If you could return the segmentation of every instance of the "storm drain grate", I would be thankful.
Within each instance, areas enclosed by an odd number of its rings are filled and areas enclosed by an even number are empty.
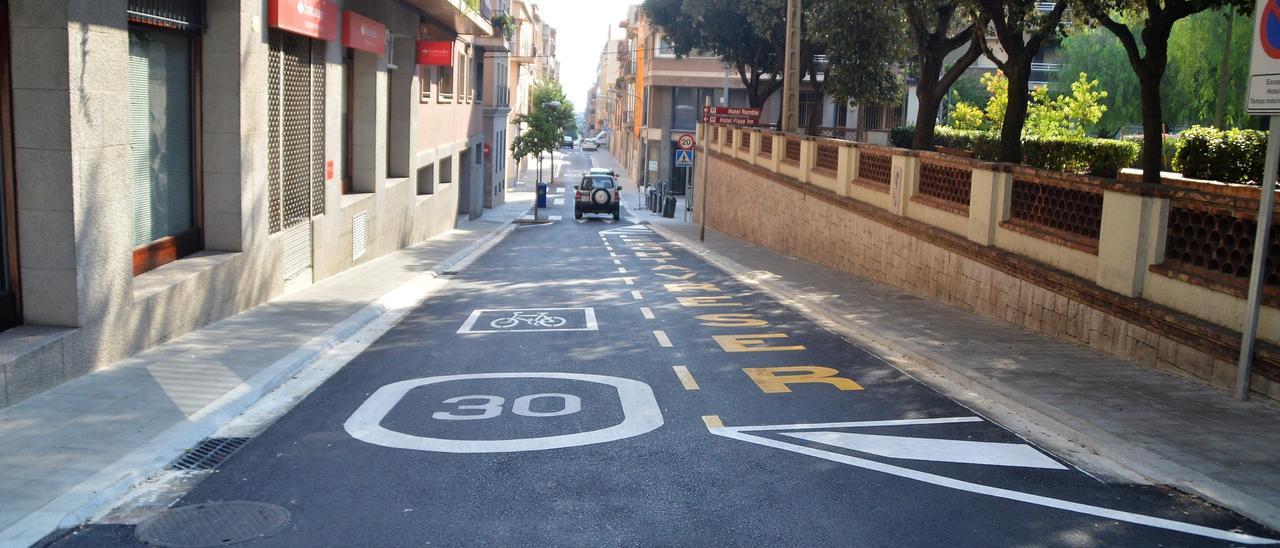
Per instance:
[[[167,467],[173,470],[210,470],[215,468],[242,446],[250,438],[242,437],[228,437],[226,438],[207,438],[201,444],[187,452]]]
[[[135,530],[135,537],[146,544],[170,547],[206,547],[230,545],[268,536],[283,527],[290,519],[288,511],[280,506],[250,501],[229,501],[198,504],[174,508],[140,523]]]

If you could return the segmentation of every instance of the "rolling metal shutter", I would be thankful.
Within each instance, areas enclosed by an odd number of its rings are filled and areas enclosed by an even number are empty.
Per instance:
[[[324,193],[324,149],[325,131],[324,120],[325,98],[324,43],[278,30],[270,30],[269,90],[269,228],[272,233],[284,231],[285,279],[291,279],[311,267],[312,240],[310,218],[325,214]]]

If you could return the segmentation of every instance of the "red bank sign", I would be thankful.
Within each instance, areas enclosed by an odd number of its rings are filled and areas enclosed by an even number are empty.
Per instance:
[[[454,41],[423,41],[421,40],[417,42],[417,64],[421,65],[438,66],[452,66]]]
[[[340,10],[336,5],[325,0],[269,0],[268,26],[302,35],[323,40],[333,40],[337,38]]]
[[[380,23],[362,15],[349,11],[343,11],[343,21],[342,42],[344,46],[380,55],[386,52],[386,27]]]

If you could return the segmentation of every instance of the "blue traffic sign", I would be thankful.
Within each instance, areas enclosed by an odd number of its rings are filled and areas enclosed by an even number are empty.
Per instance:
[[[677,167],[693,167],[694,159],[694,152],[691,150],[676,150],[675,165]]]

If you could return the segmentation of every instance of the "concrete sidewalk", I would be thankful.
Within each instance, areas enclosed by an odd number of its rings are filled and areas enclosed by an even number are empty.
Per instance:
[[[1222,391],[1004,323],[910,295],[896,289],[770,251],[708,229],[706,242],[699,242],[699,225],[677,218],[666,219],[643,210],[634,215],[666,237],[681,242],[723,270],[769,293],[811,318],[873,350],[894,365],[1098,475],[1112,479],[1170,485],[1214,500],[1273,528],[1280,528],[1280,467],[1275,464],[1280,447],[1280,408],[1259,401],[1238,402]],[[635,205],[634,182],[624,176],[624,186],[632,193],[625,203]],[[622,170],[612,157],[597,157],[597,163]]]
[[[456,268],[471,255],[509,233],[511,222],[529,211],[533,193],[511,192],[506,205],[484,211],[484,216],[418,245],[391,254],[190,333],[97,372],[75,379],[0,411],[0,546],[27,546],[59,528],[76,525],[185,451],[325,352],[392,309],[410,308],[442,283],[430,283],[443,269]]]

